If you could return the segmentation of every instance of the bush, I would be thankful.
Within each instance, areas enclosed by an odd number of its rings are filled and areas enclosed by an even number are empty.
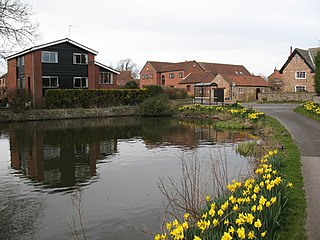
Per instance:
[[[142,89],[118,89],[98,90],[94,90],[62,89],[55,89],[46,91],[45,96],[45,101],[46,107],[51,108],[77,108],[110,107],[120,106],[135,105],[140,104],[147,96],[147,91]]]
[[[126,83],[124,87],[126,89],[139,89],[139,85],[136,81],[132,80],[131,80],[127,82]]]
[[[147,89],[148,93],[148,96],[153,97],[164,93],[163,88],[161,86],[157,85],[148,85],[143,88]]]
[[[162,94],[157,96],[151,97],[145,100],[140,106],[140,112],[142,116],[150,116],[154,117],[155,116],[172,116],[175,112],[174,108],[171,104],[168,98],[165,94]]]
[[[174,88],[164,87],[163,90],[166,95],[168,95],[169,99],[184,99],[188,97],[187,90],[188,89],[178,88]]]
[[[9,92],[8,95],[8,99],[10,103],[10,107],[15,110],[26,110],[31,108],[32,106],[32,97],[30,93],[24,89],[17,89],[17,90]]]

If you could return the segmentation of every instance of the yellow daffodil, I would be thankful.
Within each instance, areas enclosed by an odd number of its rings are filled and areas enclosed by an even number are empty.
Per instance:
[[[261,223],[260,219],[256,219],[258,220],[254,222],[254,226],[259,229],[260,228],[262,227],[262,223]]]

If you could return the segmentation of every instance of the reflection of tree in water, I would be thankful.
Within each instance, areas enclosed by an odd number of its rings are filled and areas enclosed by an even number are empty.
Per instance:
[[[19,239],[29,240],[38,239],[38,231],[41,225],[41,219],[43,218],[43,214],[44,204],[42,199],[38,195],[28,193],[24,195],[23,192],[23,187],[19,182],[15,182],[14,177],[9,179],[2,179],[0,187],[0,239],[4,239],[8,240]]]

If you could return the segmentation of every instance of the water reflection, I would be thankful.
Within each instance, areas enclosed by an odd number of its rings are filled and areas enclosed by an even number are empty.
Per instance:
[[[83,120],[71,120],[39,122],[11,124],[4,127],[10,139],[11,167],[34,182],[41,183],[43,187],[51,188],[55,188],[55,191],[63,191],[73,187],[78,183],[86,184],[94,176],[96,176],[96,164],[106,159],[111,155],[117,154],[117,147],[119,139],[128,139],[138,137],[142,138],[147,148],[152,148],[164,146],[177,146],[192,149],[197,147],[203,143],[209,144],[230,143],[247,140],[251,138],[250,134],[244,133],[219,131],[213,128],[212,125],[199,125],[193,122],[185,122],[172,119],[154,119],[128,118],[111,118],[107,119]]]

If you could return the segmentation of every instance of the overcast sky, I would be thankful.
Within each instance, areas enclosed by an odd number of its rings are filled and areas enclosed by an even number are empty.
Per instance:
[[[101,63],[115,67],[118,61],[125,58],[131,58],[141,69],[147,60],[180,62],[187,60],[191,60],[244,65],[251,73],[270,75],[275,67],[281,68],[288,56],[290,47],[306,49],[320,46],[320,0],[314,0],[192,0],[115,0],[111,1],[103,0],[56,0],[52,1],[36,0],[29,0],[35,13],[34,17],[40,24],[42,38],[38,43],[44,43],[68,37],[70,24],[70,38],[82,44],[99,52],[95,59]]]

